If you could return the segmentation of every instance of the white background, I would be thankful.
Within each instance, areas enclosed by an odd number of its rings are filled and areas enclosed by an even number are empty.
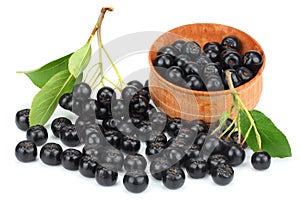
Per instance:
[[[267,204],[278,203],[294,204],[298,194],[297,189],[299,185],[299,114],[299,84],[300,80],[299,63],[299,9],[295,1],[263,1],[259,0],[245,1],[208,1],[187,0],[181,1],[145,0],[105,0],[101,1],[97,0],[82,1],[76,0],[12,0],[0,2],[0,13],[1,29],[0,33],[1,71],[1,102],[0,181],[0,204],[32,204],[101,204],[106,203],[117,204],[158,204],[162,202],[172,204],[182,203],[203,204],[244,204]],[[14,148],[17,143],[25,138],[25,133],[18,130],[14,123],[15,113],[20,109],[29,107],[34,94],[38,91],[25,76],[16,74],[16,70],[30,70],[38,67],[52,60],[78,49],[87,39],[97,19],[101,7],[106,5],[113,6],[115,11],[106,15],[103,27],[103,42],[108,42],[124,35],[140,31],[159,31],[163,32],[184,24],[200,22],[209,22],[225,24],[238,28],[246,32],[256,39],[263,47],[267,58],[267,62],[264,74],[264,87],[262,97],[257,108],[270,117],[289,139],[294,157],[286,159],[273,159],[270,169],[264,172],[255,171],[249,163],[251,152],[247,153],[246,163],[235,169],[235,178],[229,186],[223,187],[215,185],[209,176],[201,180],[193,180],[188,177],[183,187],[175,191],[168,191],[160,182],[154,181],[150,176],[150,184],[146,191],[138,195],[132,194],[126,191],[122,184],[122,176],[114,187],[108,188],[99,186],[94,179],[83,178],[78,172],[65,171],[61,166],[55,167],[46,166],[39,160],[33,163],[23,164],[17,161],[14,155]],[[148,66],[146,53],[118,66],[124,75],[129,74],[136,68]],[[56,141],[50,132],[49,141]],[[62,113],[58,110],[57,115]]]

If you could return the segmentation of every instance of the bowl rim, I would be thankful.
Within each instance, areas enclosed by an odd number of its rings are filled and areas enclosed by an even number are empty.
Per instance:
[[[259,48],[263,59],[263,63],[261,67],[255,76],[255,77],[246,83],[240,86],[234,88],[238,92],[239,92],[243,90],[252,86],[257,80],[257,79],[261,77],[265,67],[266,61],[266,59],[264,51],[259,43],[251,36],[243,31],[233,27],[221,24],[215,23],[193,23],[191,24],[186,24],[172,29],[160,35],[152,44],[148,53],[148,59],[150,66],[151,71],[159,78],[159,80],[166,84],[169,88],[174,89],[178,91],[183,92],[187,94],[198,96],[209,96],[222,95],[226,95],[230,94],[230,90],[229,89],[225,90],[215,91],[201,91],[193,90],[181,87],[172,83],[168,81],[159,74],[156,70],[154,65],[153,64],[151,57],[156,51],[155,52],[154,46],[158,39],[160,39],[160,38],[168,33],[174,33],[174,31],[182,27],[195,26],[219,26],[229,28],[235,30],[252,39]],[[151,84],[148,86],[151,87]]]

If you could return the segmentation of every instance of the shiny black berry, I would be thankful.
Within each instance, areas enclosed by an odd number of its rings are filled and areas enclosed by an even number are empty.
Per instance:
[[[172,137],[178,136],[177,135],[182,126],[182,119],[180,118],[172,118],[168,117],[167,122],[165,129],[166,132]]]
[[[79,145],[80,143],[79,137],[76,129],[75,125],[66,125],[66,126],[62,128],[60,134],[60,138],[63,143],[64,144],[70,147],[74,147]]]
[[[173,44],[172,42],[172,46],[178,50],[179,51],[181,51],[182,46],[186,43],[184,40],[179,40],[175,41]]]
[[[129,82],[126,84],[129,85],[136,87],[139,91],[140,90],[143,88],[143,84],[139,81],[137,80],[133,80]]]
[[[172,66],[173,64],[174,66],[174,60],[172,56],[171,55],[161,54],[159,55],[157,55],[156,58],[155,58],[153,63],[157,71],[161,74],[161,72],[162,72],[166,69]]]
[[[154,142],[156,143],[151,143],[147,144],[147,146],[145,152],[146,155],[150,161],[152,160],[160,153],[166,148],[166,144],[165,144],[161,142]]]
[[[16,114],[15,118],[15,122],[17,126],[20,130],[26,131],[29,127],[29,117],[30,109],[25,109],[18,111]]]
[[[185,77],[186,85],[185,84],[186,88],[193,90],[197,90],[200,91],[205,89],[204,83],[203,82],[200,76],[196,75],[189,75]]]
[[[177,189],[183,186],[183,185],[185,181],[185,175],[184,171],[180,168],[175,166],[168,169],[166,171],[163,175],[162,182],[163,180],[163,184],[169,189],[173,189],[171,190]]]
[[[65,169],[70,170],[78,170],[79,168],[79,163],[81,159],[82,155],[82,153],[78,150],[74,149],[70,148],[72,149],[67,149],[63,151],[61,159],[62,161],[62,165]]]
[[[103,186],[110,186],[114,185],[117,181],[118,177],[118,172],[112,170],[106,167],[100,166],[102,165],[98,165],[96,168],[95,174],[95,178],[98,183],[99,184]]]
[[[77,84],[73,87],[73,91],[72,93],[74,98],[81,99],[88,99],[90,96],[92,91],[90,87],[87,83],[82,82],[78,84]]]
[[[253,71],[252,71],[246,67],[242,66],[240,68],[239,66],[236,70],[237,75],[241,78],[239,79],[242,79],[243,83],[245,83],[251,80],[254,76]]]
[[[175,60],[174,65],[179,67],[182,68],[188,63],[192,60],[191,59],[188,55],[182,54],[178,56],[177,56]]]
[[[258,71],[261,67],[263,63],[263,59],[261,53],[255,50],[249,50],[244,54],[243,61],[243,65],[251,70],[252,72],[257,73]]]
[[[227,69],[232,68],[230,69],[235,69],[242,64],[242,58],[241,56],[236,50],[232,49],[226,49],[221,53],[221,57],[223,64]]]
[[[60,133],[63,127],[68,126],[66,125],[70,125],[73,123],[70,120],[64,117],[60,117],[55,119],[54,119],[51,124],[51,129],[55,137],[61,138],[60,137]]]
[[[130,171],[129,171],[124,175],[123,182],[124,185],[127,190],[133,193],[140,193],[144,191],[148,187],[149,179],[146,173],[142,170],[132,170]]]
[[[147,162],[144,156],[139,154],[135,154],[133,155],[127,155],[124,161],[124,167],[126,171],[135,170],[145,170],[147,165]]]
[[[112,147],[108,147],[106,146],[101,152],[100,158],[98,162],[100,165],[111,169],[112,170],[117,172],[118,171],[122,170],[123,165],[124,161],[124,156],[121,151]]]
[[[206,159],[211,155],[217,153],[221,153],[223,148],[223,142],[219,139],[218,138],[213,136],[208,136],[210,137],[207,137],[203,145],[201,150],[203,154],[204,159]]]
[[[243,148],[236,144],[231,144],[233,145],[230,145],[226,148],[225,149],[224,153],[228,160],[228,164],[231,166],[237,166],[243,163],[246,153],[245,155],[245,150]]]
[[[141,96],[135,96],[130,100],[129,107],[129,111],[132,112],[139,114],[143,114],[147,112],[149,104],[148,100],[145,97]]]
[[[205,177],[208,170],[207,162],[205,160],[198,158],[192,158],[190,159],[189,159],[187,164],[186,166],[186,170],[189,176],[193,178],[197,179]]]
[[[97,159],[93,156],[88,155],[84,155],[81,159],[79,165],[79,172],[84,176],[89,178],[93,178],[95,177],[96,167],[98,166]]]
[[[176,85],[180,85],[179,86],[183,85],[185,74],[180,67],[176,66],[173,66],[169,68],[166,72],[166,74],[165,78],[170,82]]]
[[[252,165],[255,169],[260,170],[265,170],[269,168],[271,163],[271,159],[270,155],[267,152],[263,151],[260,151],[256,152],[252,155],[251,160]]]
[[[163,54],[172,56],[174,58],[179,55],[179,50],[172,46],[168,45],[169,46],[165,46],[161,48],[158,52],[158,55]]]
[[[181,52],[182,54],[186,54],[190,56],[191,58],[195,59],[200,56],[201,52],[201,48],[199,44],[193,41],[188,41],[190,42],[186,42],[183,46],[182,44]]]
[[[232,69],[227,69],[226,72],[230,72],[231,74],[231,79],[234,87],[237,87],[244,83],[244,82],[237,73],[236,70]],[[225,72],[225,70],[222,74],[224,86],[227,90],[229,87],[227,79]]]
[[[234,175],[234,171],[232,167],[230,165],[226,164],[220,164],[220,165],[213,169],[211,173],[212,178],[215,183],[222,186],[227,185],[233,180]]]
[[[217,66],[220,66],[216,63],[210,63],[206,64],[203,68],[203,72],[202,70],[201,76],[205,79],[206,79],[211,76],[215,75],[219,75],[219,67]]]
[[[224,49],[230,49],[228,48],[234,49],[238,51],[240,51],[242,46],[241,42],[240,41],[237,37],[233,36],[227,36],[222,40],[221,45],[222,45]]]
[[[136,139],[133,137],[128,136],[124,136],[121,141],[121,149],[124,153],[129,154],[134,154],[138,153],[138,152],[140,149],[141,145],[140,141]]]
[[[66,93],[62,95],[59,100],[59,105],[63,108],[67,110],[72,111],[73,107],[73,94],[71,93]]]
[[[189,62],[185,64],[182,68],[182,71],[183,69],[185,75],[198,75],[200,76],[203,71],[203,66],[202,66],[195,62]]]
[[[170,160],[164,157],[158,157],[151,162],[150,167],[150,172],[152,176],[153,177],[158,180],[161,180],[165,171],[171,167],[171,165]]]
[[[209,91],[215,91],[224,90],[224,86],[221,78],[217,75],[212,75],[208,77],[205,83],[206,89]]]
[[[36,126],[32,126],[26,131],[27,140],[29,140],[33,142],[38,146],[40,146],[47,142],[48,137],[48,133],[46,128],[44,126],[40,125],[34,125]]]
[[[34,142],[27,140],[25,140],[18,143],[15,149],[15,155],[18,160],[22,162],[30,162],[35,160],[37,155],[37,147]]]
[[[207,161],[208,169],[209,172],[211,173],[213,169],[217,168],[219,165],[223,164],[227,164],[228,160],[227,157],[221,154],[214,154],[210,156]]]
[[[105,86],[100,89],[99,90],[97,93],[97,101],[103,104],[110,103],[115,96],[116,96],[115,93],[114,89],[113,89],[110,87]]]
[[[109,144],[117,149],[120,149],[121,147],[121,141],[124,136],[122,133],[116,130],[108,130],[110,131],[105,131],[104,134],[105,139],[106,139]]]
[[[41,148],[40,153],[40,157],[43,162],[48,165],[57,165],[61,164],[61,156],[63,151],[61,146],[59,144],[55,143],[47,143]]]
[[[153,143],[162,143],[167,144],[167,139],[166,135],[163,132],[159,131],[153,131],[146,141],[146,143],[147,145]]]

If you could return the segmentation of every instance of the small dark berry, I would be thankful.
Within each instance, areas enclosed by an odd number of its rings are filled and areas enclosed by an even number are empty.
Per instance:
[[[97,159],[92,156],[88,155],[84,155],[81,159],[79,165],[79,172],[84,176],[90,178],[94,178],[95,176],[96,168],[98,165],[97,161],[95,160]]]
[[[233,36],[229,36],[225,37],[222,41],[221,44],[223,47],[223,48],[227,49],[229,48],[234,49],[238,51],[240,51],[242,46],[241,42],[240,41],[237,37]]]
[[[15,122],[17,126],[20,130],[26,131],[29,127],[29,117],[30,109],[25,109],[18,111],[16,114],[15,118]]]
[[[106,167],[104,167],[100,165],[98,165],[95,172],[95,178],[98,183],[99,184],[103,186],[110,186],[114,185],[117,181],[118,177],[118,172],[116,172]]]
[[[123,182],[124,185],[127,190],[133,193],[140,193],[144,191],[148,187],[149,179],[146,173],[142,170],[132,170],[130,171],[129,171],[124,175]]]
[[[193,178],[197,179],[205,177],[208,169],[207,164],[207,162],[205,160],[197,158],[191,158],[193,159],[189,159],[189,163],[186,166],[186,170],[189,176]]]
[[[255,169],[260,170],[265,170],[269,168],[271,163],[271,159],[270,155],[267,152],[263,151],[260,151],[256,152],[252,155],[251,160],[252,165]]]
[[[46,143],[41,149],[40,153],[40,157],[43,162],[48,165],[57,165],[61,164],[61,155],[63,151],[61,146],[59,144],[55,143]]]
[[[124,161],[124,167],[126,171],[135,170],[145,170],[147,165],[147,162],[143,155],[137,154],[133,154],[135,155],[127,155]]]
[[[60,117],[55,119],[54,119],[51,124],[51,129],[55,137],[61,138],[60,137],[60,133],[63,127],[68,126],[66,125],[70,125],[73,123],[70,120],[64,117]]]
[[[75,85],[73,89],[73,92],[72,93],[74,98],[81,99],[86,99],[90,98],[91,93],[92,91],[90,87],[87,83],[82,82],[80,83]]]
[[[177,189],[183,186],[183,185],[185,181],[185,176],[184,172],[181,168],[175,167],[170,167],[163,175],[163,179],[162,177],[163,184],[169,189],[173,189],[171,190]]]
[[[74,147],[79,145],[80,143],[80,142],[77,131],[75,125],[66,125],[66,126],[62,128],[60,134],[60,138],[63,143],[64,144],[70,147]]]
[[[81,159],[82,155],[82,154],[79,150],[73,149],[67,149],[63,151],[62,156],[62,165],[65,169],[70,170],[78,170],[79,168],[79,163]]]
[[[34,125],[36,126],[32,126],[27,130],[26,137],[27,135],[27,140],[29,140],[33,142],[38,146],[40,146],[47,142],[48,137],[48,133],[46,128],[44,126],[40,125]]]
[[[22,162],[30,162],[35,160],[37,155],[37,148],[34,142],[27,140],[25,140],[18,143],[15,149],[15,155],[18,160]]]
[[[230,165],[226,164],[220,164],[219,166],[213,169],[211,175],[213,180],[216,184],[224,186],[224,185],[228,185],[233,179],[234,175],[234,171]]]
[[[71,93],[66,93],[62,95],[59,100],[59,105],[63,108],[67,110],[72,111],[73,109],[73,94]]]

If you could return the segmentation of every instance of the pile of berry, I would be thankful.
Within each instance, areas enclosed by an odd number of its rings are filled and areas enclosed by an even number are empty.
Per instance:
[[[26,131],[27,140],[18,143],[15,149],[15,155],[20,162],[30,162],[36,159],[38,152],[37,146],[42,146],[39,153],[41,161],[48,165],[60,165],[69,170],[78,170],[83,176],[96,179],[99,184],[105,186],[111,186],[115,184],[120,173],[124,173],[123,183],[127,190],[134,193],[139,193],[147,189],[149,178],[146,172],[150,173],[154,179],[161,180],[166,187],[170,189],[180,188],[184,184],[186,172],[191,178],[199,179],[204,177],[209,173],[216,184],[227,185],[232,181],[234,174],[233,167],[240,165],[245,160],[245,144],[241,144],[236,132],[229,136],[219,138],[219,134],[225,130],[226,126],[217,133],[211,136],[208,124],[201,120],[188,121],[178,118],[171,118],[167,116],[152,105],[146,81],[144,86],[138,81],[132,81],[121,91],[120,96],[110,87],[102,87],[97,94],[97,99],[91,99],[91,89],[88,84],[82,83],[75,85],[72,93],[65,94],[60,98],[59,103],[62,108],[69,110],[77,115],[75,123],[64,117],[60,117],[52,121],[51,128],[53,135],[59,138],[63,144],[69,147],[76,147],[83,145],[82,151],[73,148],[63,149],[59,144],[51,142],[46,143],[48,139],[48,133],[44,126],[38,125],[29,127],[29,121],[30,109],[25,109],[17,112],[15,120],[17,126],[22,130]],[[254,168],[261,170],[269,168],[270,162],[270,156],[265,152],[257,152],[252,155],[251,161]],[[145,155],[141,154],[142,146],[145,146]],[[229,118],[227,125],[232,122]],[[217,123],[211,127],[217,126]]]
[[[257,73],[263,63],[263,59],[261,53],[255,50],[250,50],[243,54],[241,52],[242,44],[238,38],[234,36],[228,36],[223,39],[221,43],[217,42],[209,42],[205,44],[202,51],[201,46],[194,41],[188,41],[180,40],[176,41],[171,45],[163,46],[158,52],[153,64],[159,74],[173,84],[189,89],[201,91],[214,91],[228,89],[228,85],[225,74],[225,70],[230,70],[234,87],[237,87],[251,80]]]

